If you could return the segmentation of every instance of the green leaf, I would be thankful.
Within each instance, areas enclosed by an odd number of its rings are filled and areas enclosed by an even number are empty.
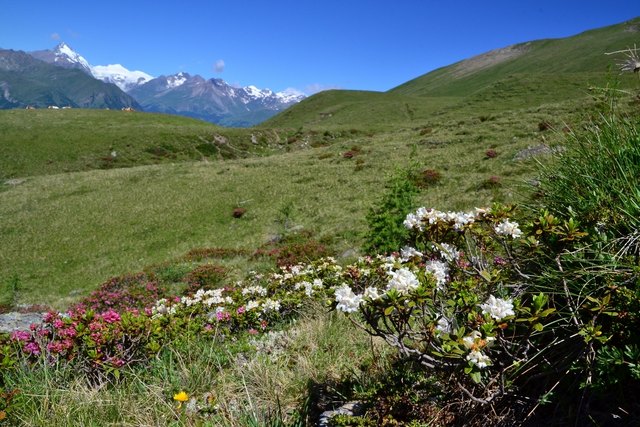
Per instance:
[[[539,314],[539,317],[545,317],[552,313],[556,311],[556,309],[554,308],[549,308],[543,311]]]
[[[384,315],[386,316],[390,316],[393,311],[394,311],[395,307],[393,306],[388,306],[384,311]]]
[[[480,270],[480,275],[485,281],[490,282],[491,282],[491,275],[488,271],[484,270],[482,270],[481,272]]]

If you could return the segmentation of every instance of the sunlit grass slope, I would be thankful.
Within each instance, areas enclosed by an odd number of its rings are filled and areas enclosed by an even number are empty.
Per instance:
[[[0,256],[0,283],[18,282],[17,302],[64,304],[90,291],[107,278],[177,257],[194,247],[210,246],[254,249],[281,231],[275,222],[286,205],[293,205],[292,222],[328,239],[338,253],[359,247],[368,209],[379,200],[389,176],[398,168],[415,164],[418,170],[434,169],[442,174],[441,182],[423,191],[421,203],[443,209],[460,209],[489,204],[493,200],[514,201],[533,169],[533,160],[517,161],[516,156],[522,149],[555,138],[553,132],[539,131],[537,122],[550,119],[554,114],[534,112],[535,122],[523,122],[516,113],[506,113],[487,120],[470,118],[370,136],[361,134],[326,147],[302,148],[282,155],[210,162],[187,162],[29,177],[19,184],[5,182],[0,184],[0,235],[4,244]],[[234,207],[247,208],[247,214],[238,220],[231,216]],[[498,152],[495,158],[486,157],[489,148]]]
[[[243,157],[270,152],[269,140],[257,133],[252,140],[251,132],[244,129],[223,128],[201,121],[178,116],[148,113],[81,109],[57,110],[40,109],[36,110],[0,110],[0,179],[74,171],[128,167],[144,164],[167,163],[178,161]]]
[[[640,17],[623,23],[585,32],[575,36],[561,39],[532,41],[488,52],[433,71],[409,81],[384,93],[378,92],[338,90],[323,92],[312,96],[266,122],[264,126],[303,128],[311,129],[354,128],[365,125],[374,130],[384,130],[399,126],[414,126],[418,123],[451,120],[470,115],[479,115],[516,109],[531,109],[551,103],[574,101],[579,105],[589,101],[594,93],[588,89],[618,85],[622,90],[637,87],[638,79],[631,73],[619,75],[615,62],[622,60],[623,56],[607,56],[606,52],[618,51],[638,44],[640,33]]]
[[[615,62],[615,58],[604,54],[635,46],[640,36],[640,17],[626,22],[581,33],[572,37],[532,41],[493,51],[444,67],[409,81],[391,90],[390,93],[418,96],[464,96],[513,75],[532,74],[544,79],[547,83],[539,88],[544,91],[564,85],[554,79],[564,74],[572,76],[582,73],[603,73]],[[601,84],[604,76],[602,75],[592,84]]]

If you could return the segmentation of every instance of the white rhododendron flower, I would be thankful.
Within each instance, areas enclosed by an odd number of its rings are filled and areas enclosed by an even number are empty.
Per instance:
[[[369,298],[373,300],[379,299],[381,295],[379,293],[378,289],[374,287],[367,287],[364,292],[364,296],[365,298]]]
[[[500,235],[510,236],[515,239],[521,237],[522,232],[519,228],[519,224],[516,222],[511,222],[506,219],[495,227],[495,232]]]
[[[417,278],[413,272],[406,268],[402,268],[396,271],[391,271],[388,273],[391,277],[387,287],[388,290],[395,289],[401,294],[405,294],[419,287],[419,282]]]
[[[444,262],[433,260],[435,261],[430,261],[426,264],[425,269],[427,272],[434,276],[436,280],[436,285],[438,289],[442,289],[446,283],[448,278],[449,268]]]
[[[497,298],[491,294],[486,302],[480,305],[480,307],[482,310],[483,314],[490,314],[490,316],[496,320],[500,320],[506,317],[516,315],[513,309],[514,307],[511,299],[505,299]]]
[[[258,308],[260,305],[257,301],[253,300],[251,300],[247,302],[246,306],[246,310],[249,311],[253,309]]]
[[[335,299],[337,303],[336,309],[345,312],[349,313],[357,311],[362,300],[362,296],[354,294],[351,288],[347,284],[343,284],[343,285],[335,289]]]
[[[266,296],[267,292],[267,289],[261,286],[252,286],[245,288],[242,290],[242,294],[245,295],[251,295]]]
[[[421,207],[414,213],[409,213],[403,223],[407,229],[416,229],[422,232],[424,222],[428,222],[430,224],[436,224],[439,222],[453,222],[453,226],[455,230],[461,230],[465,225],[473,223],[477,214],[482,211],[477,210],[474,212],[444,212],[433,209],[428,209]]]
[[[416,215],[412,213],[409,213],[406,218],[403,222],[403,225],[408,229],[416,229],[422,231],[422,229],[423,231],[421,218],[420,218]]]
[[[446,318],[444,317],[440,317],[437,322],[436,326],[436,330],[442,333],[445,333],[450,334],[453,330],[451,322]]]
[[[466,357],[466,360],[470,361],[481,369],[485,368],[491,363],[491,359],[486,355],[481,352],[476,350],[472,350]]]
[[[415,257],[421,257],[424,255],[423,254],[414,248],[409,246],[406,246],[401,249],[401,261],[405,262],[410,260]]]
[[[447,243],[440,243],[438,246],[441,256],[448,262],[453,262],[459,260],[459,252],[456,247]]]
[[[281,306],[280,301],[267,298],[265,302],[262,305],[262,311],[265,313],[272,311],[279,311]]]
[[[475,219],[474,213],[470,212],[466,213],[462,212],[448,212],[447,215],[448,219],[454,221],[454,230],[461,230],[465,225],[473,223]]]

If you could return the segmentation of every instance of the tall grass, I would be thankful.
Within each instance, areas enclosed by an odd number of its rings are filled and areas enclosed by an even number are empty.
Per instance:
[[[541,202],[558,216],[570,213],[580,218],[586,226],[596,227],[601,231],[605,230],[619,236],[637,230],[640,223],[640,175],[638,171],[640,164],[640,123],[636,117],[627,118],[614,115],[601,117],[587,127],[586,131],[571,133],[567,139],[566,150],[559,152],[555,161],[543,168],[542,195]]]
[[[82,376],[67,366],[45,365],[15,370],[4,379],[7,388],[20,390],[14,401],[12,419],[21,425],[38,426],[93,426],[116,425],[129,426],[210,425],[236,427],[275,425],[309,425],[318,412],[331,407],[332,402],[325,397],[326,408],[305,406],[305,398],[315,390],[322,389],[339,396],[341,384],[349,384],[353,387],[365,387],[368,381],[384,369],[390,352],[359,329],[354,328],[344,316],[326,313],[320,305],[306,309],[299,321],[289,326],[283,334],[266,335],[255,340],[263,343],[258,352],[248,336],[224,343],[199,340],[177,342],[165,348],[148,367],[125,372],[124,379],[116,383],[106,383],[99,387],[90,386]],[[195,400],[192,409],[178,408],[171,396],[182,390]]]

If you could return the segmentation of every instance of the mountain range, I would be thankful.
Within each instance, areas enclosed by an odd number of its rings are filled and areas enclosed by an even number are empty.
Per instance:
[[[181,72],[173,75],[154,77],[142,71],[130,71],[120,64],[92,66],[85,58],[63,42],[51,50],[43,50],[27,53],[0,49],[0,108],[23,108],[27,106],[42,108],[50,106],[65,106],[89,108],[123,108],[130,107],[147,111],[183,115],[226,126],[243,127],[251,126],[263,121],[305,98],[303,94],[291,90],[277,93],[267,89],[261,90],[254,86],[234,87],[219,79],[206,79],[200,76]]]
[[[93,78],[80,63],[75,67],[64,67],[57,64],[53,56],[50,63],[36,58],[22,51],[0,49],[0,109],[24,108],[30,106],[40,108],[45,108],[50,106],[61,107],[88,108],[104,108],[117,109],[129,107],[137,109],[142,107],[130,96],[115,86]]]

